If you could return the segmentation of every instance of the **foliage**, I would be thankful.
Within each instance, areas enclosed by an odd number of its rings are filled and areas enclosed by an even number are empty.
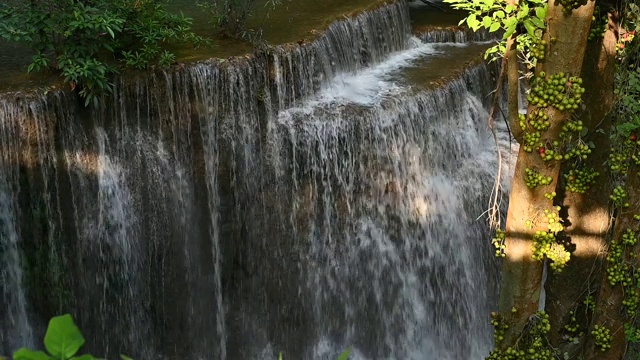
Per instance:
[[[30,350],[26,348],[22,348],[16,351],[13,355],[13,360],[98,360],[94,356],[87,354],[75,356],[86,341],[69,314],[64,315],[55,317],[50,320],[44,339],[44,344],[47,352]],[[131,358],[121,355],[121,360],[132,360]]]
[[[545,43],[542,39],[542,33],[546,29],[545,20],[547,9],[547,2],[543,0],[524,0],[511,5],[504,0],[443,0],[456,9],[469,11],[469,15],[459,23],[466,23],[472,30],[476,31],[484,28],[490,32],[495,32],[501,29],[504,30],[503,38],[498,44],[488,49],[485,54],[486,58],[493,56],[500,56],[506,52],[506,40],[513,35],[523,60],[531,67],[535,66],[536,60],[544,57],[544,47]],[[527,32],[519,33],[519,27],[523,27]]]
[[[162,47],[174,41],[199,45],[207,42],[190,31],[192,19],[168,13],[164,8],[161,0],[95,0],[91,1],[69,0],[34,0],[29,2],[14,2],[0,5],[0,37],[10,41],[23,43],[31,47],[35,53],[27,72],[39,71],[48,68],[59,71],[72,89],[79,88],[79,93],[85,100],[85,106],[92,102],[97,105],[97,97],[113,90],[109,79],[121,66],[144,69],[154,64],[166,66],[175,61],[175,56]]]
[[[209,0],[199,2],[198,5],[209,12],[213,18],[213,22],[221,33],[226,36],[233,38],[238,38],[248,40],[253,42],[257,42],[261,36],[261,30],[257,33],[246,28],[246,24],[248,20],[254,13],[259,0]],[[264,7],[272,11],[276,6],[281,4],[282,0],[267,0]],[[265,16],[269,15],[267,11]]]

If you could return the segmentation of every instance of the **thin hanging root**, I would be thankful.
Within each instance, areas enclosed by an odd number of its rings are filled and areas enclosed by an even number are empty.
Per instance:
[[[502,155],[495,127],[494,126],[494,118],[501,92],[507,67],[507,57],[503,56],[500,75],[497,80],[496,88],[494,94],[488,120],[488,124],[493,136],[496,145],[498,160],[498,169],[495,181],[487,211],[489,224],[490,228],[493,229],[499,228],[501,224],[500,209],[500,203],[501,199],[500,195],[501,189],[502,161],[503,163]]]

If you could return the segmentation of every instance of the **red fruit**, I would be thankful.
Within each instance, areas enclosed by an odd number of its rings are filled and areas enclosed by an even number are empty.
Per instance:
[[[635,134],[631,134],[633,135],[630,135],[629,139],[632,141],[635,141],[633,142],[637,141],[637,136]]]
[[[625,47],[625,45],[624,44],[620,44],[620,49],[624,49]]]
[[[546,151],[547,150],[543,147],[541,147],[538,149],[538,153],[541,155],[543,155]]]
[[[572,83],[568,81],[566,82],[566,86],[571,87],[572,85]]]

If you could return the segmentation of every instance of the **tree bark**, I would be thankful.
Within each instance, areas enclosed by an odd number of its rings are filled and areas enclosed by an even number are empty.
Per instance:
[[[585,194],[579,194],[557,190],[559,197],[568,218],[565,224],[565,233],[572,246],[571,259],[562,273],[549,275],[546,286],[547,301],[546,306],[549,316],[552,330],[549,336],[551,345],[573,358],[581,352],[584,336],[578,344],[568,343],[563,339],[563,335],[568,335],[563,326],[570,323],[570,311],[575,309],[589,294],[594,293],[601,277],[602,269],[598,264],[603,260],[607,237],[611,224],[611,218],[608,207],[611,190],[608,168],[605,164],[610,146],[609,132],[610,122],[605,120],[613,104],[613,98],[616,46],[615,24],[612,22],[602,41],[592,42],[588,45],[582,72],[583,84],[587,90],[584,96],[585,110],[580,117],[589,132],[585,141],[592,141],[597,148],[586,162],[600,174]],[[588,319],[582,310],[577,317],[581,330],[587,329]],[[561,169],[562,174],[571,171],[571,163],[564,163]],[[606,132],[595,132],[603,128]]]
[[[503,268],[503,275],[500,302],[500,310],[502,314],[510,314],[513,307],[518,310],[511,318],[510,328],[505,332],[504,341],[500,344],[504,348],[513,346],[528,320],[529,316],[538,310],[542,285],[542,263],[532,260],[532,241],[534,233],[538,230],[547,231],[547,225],[542,212],[546,209],[552,210],[552,200],[545,198],[544,194],[555,191],[560,169],[560,162],[554,161],[544,162],[537,153],[527,153],[521,147],[518,157],[511,193],[506,228],[506,256]],[[547,17],[547,53],[545,62],[538,65],[536,71],[545,70],[549,75],[561,72],[572,75],[579,75],[583,60],[595,2],[591,1],[572,12],[571,16],[564,16],[560,5],[550,2]],[[542,134],[541,143],[552,142],[557,139],[562,127],[562,123],[571,115],[567,112],[562,112],[550,106],[545,111],[549,116],[551,123],[550,128]],[[529,189],[525,182],[525,172],[527,168],[536,169],[541,175],[552,178],[552,184]],[[525,225],[526,220],[532,220],[533,226],[529,227]],[[530,105],[528,111],[536,110],[535,106]]]
[[[611,348],[604,352],[599,349],[592,336],[587,337],[583,358],[587,360],[617,360],[623,358],[626,350],[626,344],[624,324],[627,320],[622,304],[624,293],[621,283],[611,287],[605,271],[601,276],[601,287],[597,299],[592,325],[604,325],[610,330],[612,339],[610,344]],[[637,230],[638,221],[633,218],[634,214],[639,212],[640,202],[640,174],[638,166],[633,165],[629,168],[626,187],[629,203],[633,205],[629,208],[620,210],[615,220],[613,239],[621,241],[623,233],[628,229]],[[628,252],[636,254],[635,258],[628,255],[624,256],[626,261],[637,265],[637,257],[640,253],[640,245],[636,246]]]
[[[523,131],[519,124],[519,95],[520,91],[519,87],[520,83],[519,79],[517,51],[514,35],[507,40],[505,56],[507,64],[508,98],[508,121],[511,132],[516,141],[522,145],[523,141],[522,139]],[[517,4],[514,1],[512,5]]]

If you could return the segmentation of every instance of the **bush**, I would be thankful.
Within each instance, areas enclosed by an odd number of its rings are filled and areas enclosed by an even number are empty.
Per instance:
[[[189,43],[197,46],[208,42],[190,31],[192,19],[168,13],[160,0],[32,0],[28,1],[14,1],[0,5],[0,37],[10,41],[23,43],[31,47],[35,53],[27,72],[38,71],[49,68],[60,72],[72,89],[77,87],[87,106],[91,102],[97,105],[99,95],[113,91],[109,80],[110,76],[122,67],[144,69],[153,64],[165,66],[175,62],[175,56],[162,47],[173,42]]]
[[[256,9],[257,0],[210,0],[198,2],[198,5],[210,12],[213,18],[213,22],[216,26],[221,34],[233,38],[238,38],[248,40],[254,42],[258,41],[259,34],[257,35],[246,29],[246,22]],[[276,6],[280,4],[282,0],[268,0],[264,6],[273,10]]]

